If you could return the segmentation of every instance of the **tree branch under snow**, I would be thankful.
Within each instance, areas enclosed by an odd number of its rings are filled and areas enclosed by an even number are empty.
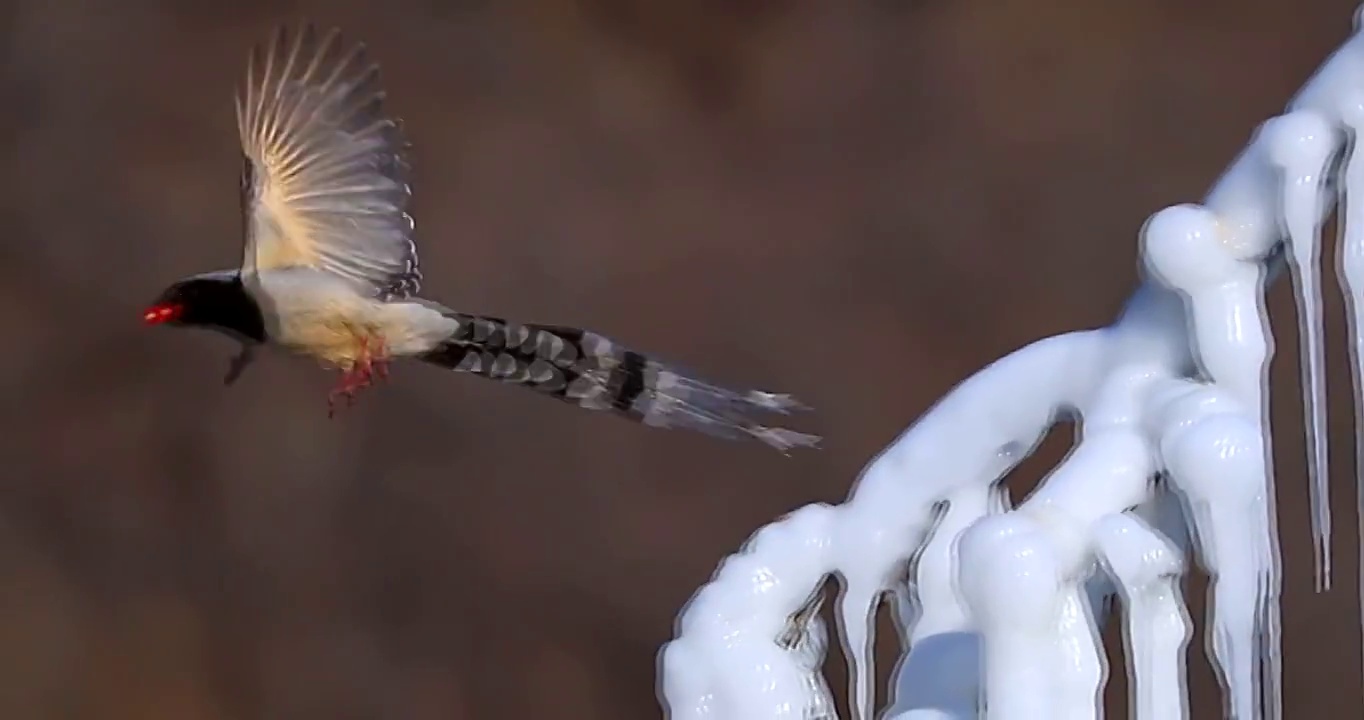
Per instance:
[[[1267,367],[1272,352],[1263,289],[1287,266],[1294,280],[1300,317],[1312,504],[1319,588],[1329,587],[1330,575],[1320,254],[1323,221],[1354,188],[1364,188],[1364,153],[1351,152],[1364,118],[1364,39],[1357,29],[1278,116],[1264,123],[1200,204],[1172,206],[1153,213],[1138,236],[1147,277],[1113,325],[1039,340],[989,365],[958,385],[866,466],[846,503],[807,505],[761,529],[703,585],[679,616],[676,637],[661,650],[661,698],[671,717],[745,720],[836,717],[822,669],[827,633],[810,606],[829,574],[842,580],[837,616],[851,675],[850,704],[856,720],[872,719],[872,619],[881,601],[894,600],[906,647],[884,717],[895,720],[1078,720],[1100,716],[1105,667],[1098,629],[1112,601],[1122,602],[1133,719],[1188,717],[1185,660],[1191,625],[1180,589],[1190,555],[1211,577],[1207,642],[1225,690],[1226,716],[1241,719],[1280,718],[1280,572],[1266,404]],[[1072,451],[1027,498],[1013,507],[1000,483],[1062,416],[1074,416],[1080,429]],[[1341,281],[1350,302],[1356,389],[1364,372],[1360,316],[1364,307],[1364,203],[1341,203]]]

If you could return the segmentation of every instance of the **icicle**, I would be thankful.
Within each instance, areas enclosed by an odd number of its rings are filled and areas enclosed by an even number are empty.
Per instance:
[[[1258,650],[1263,716],[1265,720],[1282,720],[1282,677],[1281,560],[1277,542],[1277,525],[1271,492],[1262,507],[1260,526],[1254,534],[1258,542],[1256,549],[1258,578],[1257,584],[1256,625],[1259,642]]]
[[[1325,118],[1313,111],[1299,110],[1281,116],[1266,124],[1269,157],[1284,173],[1282,192],[1283,217],[1288,236],[1288,254],[1297,293],[1304,411],[1318,591],[1329,589],[1331,580],[1331,524],[1326,424],[1325,366],[1320,281],[1320,223],[1323,185],[1322,176],[1334,147],[1333,129]]]
[[[1119,587],[1124,603],[1124,631],[1127,644],[1129,679],[1131,686],[1129,716],[1135,720],[1187,720],[1189,713],[1184,689],[1187,685],[1186,669],[1182,660],[1192,627],[1179,590],[1184,570],[1183,550],[1130,511],[1107,516],[1096,525],[1094,537],[1107,573]]]
[[[872,683],[874,664],[871,629],[883,590],[872,583],[863,582],[861,577],[849,577],[844,573],[844,586],[838,609],[850,682],[849,701],[850,714],[853,720],[872,720],[875,716]]]
[[[1356,189],[1364,189],[1364,154],[1359,152],[1360,129],[1364,127],[1364,96],[1352,96],[1340,104],[1340,116],[1351,137],[1338,189],[1342,195],[1337,216],[1338,234],[1337,273],[1344,295],[1351,342],[1350,349],[1353,371],[1352,381],[1356,440],[1356,474],[1358,523],[1357,540],[1360,550],[1360,597],[1364,599],[1364,200],[1352,202]],[[1360,627],[1364,631],[1364,603],[1361,603]]]
[[[981,667],[985,686],[983,717],[992,720],[1038,720],[1065,717],[1070,713],[1057,712],[1064,699],[1057,691],[1058,675],[1066,670],[1061,660],[1063,649],[1056,631],[1060,629],[1059,612],[1064,602],[1066,588],[1056,552],[1045,529],[1022,512],[1016,511],[981,519],[960,535],[957,551],[959,592],[983,638]],[[1057,537],[1076,536],[1072,533],[1063,533]]]
[[[1157,410],[1166,421],[1159,435],[1160,450],[1173,486],[1179,489],[1187,501],[1202,564],[1210,577],[1208,640],[1211,657],[1224,682],[1228,717],[1249,720],[1262,719],[1260,697],[1262,673],[1273,659],[1263,656],[1262,615],[1274,599],[1259,595],[1265,591],[1264,512],[1267,471],[1258,413],[1246,407],[1237,408],[1236,399],[1218,386],[1179,381],[1192,390],[1185,395],[1167,393],[1164,407]]]

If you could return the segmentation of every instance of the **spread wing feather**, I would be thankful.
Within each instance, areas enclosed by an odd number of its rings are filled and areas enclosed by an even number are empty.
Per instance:
[[[362,43],[343,52],[337,29],[320,36],[310,24],[295,33],[279,27],[264,52],[258,46],[251,54],[244,90],[236,97],[238,127],[244,156],[242,183],[245,240],[243,271],[248,272],[303,265],[333,273],[382,298],[406,297],[416,292],[421,281],[411,219],[407,209],[411,193],[407,180],[406,146],[398,122],[385,116],[378,66],[367,59]]]

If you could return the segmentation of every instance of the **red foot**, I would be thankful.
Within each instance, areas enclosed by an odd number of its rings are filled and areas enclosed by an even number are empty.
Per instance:
[[[328,395],[328,417],[333,418],[337,411],[337,401],[344,396],[347,409],[355,404],[357,392],[374,384],[375,379],[386,379],[388,375],[388,361],[381,342],[377,344],[375,351],[371,351],[367,341],[362,341],[360,355],[352,368],[342,372],[339,383]]]
[[[358,391],[371,384],[369,373],[360,364],[350,370],[342,372],[338,385],[328,395],[328,417],[333,419],[338,409],[338,401],[343,397],[347,408],[354,405]]]

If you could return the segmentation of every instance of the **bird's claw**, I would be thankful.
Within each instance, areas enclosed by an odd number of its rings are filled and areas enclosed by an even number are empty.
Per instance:
[[[354,368],[343,372],[339,384],[328,396],[328,419],[335,417],[337,410],[338,400],[344,397],[347,409],[355,404],[358,391],[372,384],[372,373],[365,365],[358,365]]]
[[[339,384],[328,396],[328,417],[333,418],[337,411],[337,401],[344,396],[347,408],[354,406],[359,391],[374,384],[376,380],[385,380],[388,376],[387,359],[381,354],[371,354],[367,349],[350,369],[343,371]]]

